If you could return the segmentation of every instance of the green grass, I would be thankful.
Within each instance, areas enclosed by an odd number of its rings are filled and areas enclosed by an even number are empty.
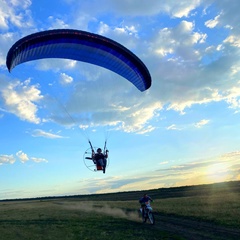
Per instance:
[[[114,212],[106,214],[102,213],[105,211],[110,211],[112,208],[104,209],[97,207],[93,207],[92,203],[86,203],[79,201],[66,201],[58,202],[47,200],[48,201],[8,202],[0,203],[0,240],[31,239],[38,240],[42,239],[46,240],[51,239],[80,239],[103,240],[142,239],[179,239],[173,236],[169,237],[166,233],[162,232],[150,225],[142,225],[139,220],[128,220],[127,217],[119,216],[119,212]]]
[[[209,221],[225,226],[231,227],[240,228],[240,193],[231,193],[227,194],[223,193],[220,193],[215,195],[210,196],[188,197],[168,199],[161,200],[157,200],[154,205],[154,209],[159,212],[167,214],[173,214],[185,217],[189,217],[194,218],[205,221]]]
[[[219,192],[212,194],[207,194],[202,196],[184,197],[169,198],[159,199],[155,199],[152,205],[155,212],[162,214],[166,214],[178,216],[183,217],[193,218],[202,221],[207,221],[215,223],[223,226],[228,227],[240,228],[240,192],[227,192]],[[113,207],[117,207],[126,209],[134,211],[136,209],[137,201],[115,201],[113,202],[105,202],[105,204]]]
[[[80,239],[103,240],[119,240],[126,239],[131,240],[158,239],[180,239],[179,237],[166,232],[160,231],[158,227],[147,224],[143,225],[137,214],[138,204],[138,199],[142,193],[138,192],[124,192],[126,193],[113,194],[86,196],[80,196],[56,198],[34,199],[30,200],[0,201],[0,240],[23,240],[28,239],[41,240],[39,239],[50,240],[60,239],[67,240]],[[154,200],[152,207],[156,213],[194,219],[201,221],[212,222],[222,226],[233,227],[231,228],[240,229],[240,199],[239,182],[232,188],[219,187],[215,188],[206,186],[153,190],[149,191]],[[116,201],[108,201],[114,199]]]

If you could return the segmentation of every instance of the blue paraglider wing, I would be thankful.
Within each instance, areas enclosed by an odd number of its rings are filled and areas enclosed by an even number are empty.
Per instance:
[[[60,58],[69,59],[86,62],[100,66],[110,70],[120,75],[128,80],[141,91],[144,91],[151,86],[151,77],[147,68],[140,59],[124,46],[108,38],[95,34],[84,31],[69,29],[58,29],[54,30],[50,30],[36,33],[26,36],[15,43],[10,49],[7,55],[6,64],[9,72],[17,65],[28,61],[47,58]]]

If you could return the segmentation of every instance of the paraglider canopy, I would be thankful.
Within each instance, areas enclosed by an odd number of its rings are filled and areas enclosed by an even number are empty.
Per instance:
[[[141,91],[147,90],[151,85],[151,77],[147,68],[144,64],[138,57],[125,47],[117,42],[103,36],[84,31],[69,29],[56,29],[35,33],[27,36],[17,41],[10,49],[7,55],[6,64],[9,72],[16,66],[25,62],[39,59],[50,58],[60,58],[76,60],[94,64],[108,69],[120,75],[128,80]]]

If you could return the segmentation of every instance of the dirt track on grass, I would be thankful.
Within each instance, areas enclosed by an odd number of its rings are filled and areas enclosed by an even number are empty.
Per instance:
[[[155,213],[155,217],[156,221],[155,225],[151,226],[158,229],[164,231],[171,233],[175,235],[175,234],[183,239],[196,240],[213,240],[211,239],[218,240],[235,240],[240,239],[240,229],[233,229],[220,226],[212,223],[199,221],[180,217],[170,216],[163,215]]]

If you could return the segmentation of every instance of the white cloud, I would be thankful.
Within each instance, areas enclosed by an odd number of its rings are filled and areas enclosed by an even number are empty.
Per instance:
[[[57,18],[52,17],[54,16],[49,16],[49,17],[48,19],[51,25],[52,26],[48,29],[60,29],[69,28],[69,25],[68,24],[64,22],[64,20]]]
[[[183,17],[188,17],[191,11],[195,9],[196,7],[200,5],[201,1],[199,0],[194,0],[190,2],[187,0],[182,0],[180,5],[178,1],[161,0],[163,1],[153,0],[152,0],[150,5],[148,0],[142,0],[140,5],[137,1],[119,0],[115,1],[107,0],[106,2],[106,6],[109,6],[108,10],[111,9],[115,9],[116,12],[123,15],[128,15],[135,16],[139,15],[143,16],[150,15],[155,15],[161,13],[166,13],[170,15],[172,17],[182,18]]]
[[[73,91],[68,101],[65,105],[68,112],[75,122],[83,126],[92,126],[92,124],[96,126],[103,125],[107,125],[114,126],[127,132],[131,132],[144,133],[152,131],[155,128],[148,123],[155,115],[157,110],[161,110],[162,106],[159,101],[152,102],[151,96],[147,93],[141,93],[125,79],[114,76],[114,79],[110,73],[107,73],[107,75],[103,74],[97,81],[86,82],[82,81],[77,82]],[[53,119],[63,124],[64,119],[60,119],[56,114]],[[68,125],[71,120],[68,115]],[[110,79],[106,76],[110,74]]]
[[[20,160],[22,163],[25,163],[31,160],[32,161],[38,163],[43,162],[47,162],[45,163],[49,162],[45,159],[43,158],[30,157],[25,153],[21,150],[17,152],[16,155]]]
[[[42,158],[31,157],[31,160],[37,163],[44,162],[48,163],[46,162],[48,162],[46,159]]]
[[[166,57],[169,55],[173,58],[180,60],[182,59],[186,61],[198,61],[200,57],[199,52],[195,49],[196,44],[204,43],[206,39],[206,34],[201,33],[197,32],[194,32],[194,24],[191,22],[185,21],[180,22],[179,25],[173,28],[164,28],[159,31],[154,40],[150,45],[150,49],[154,52],[161,57]]]
[[[238,35],[231,35],[227,37],[224,41],[224,43],[228,43],[235,47],[240,48],[240,34]]]
[[[40,119],[36,115],[38,108],[36,104],[35,103],[39,102],[43,97],[41,94],[40,90],[38,89],[38,85],[30,85],[30,80],[27,80],[22,82],[18,81],[13,81],[9,83],[2,81],[5,86],[4,88],[0,88],[0,92],[5,103],[5,106],[6,110],[14,114],[20,118],[20,119],[38,124],[39,122],[40,124]]]
[[[239,47],[238,35],[230,34],[220,46],[208,46],[207,35],[196,29],[194,21],[186,20],[180,21],[178,25],[171,27],[154,28],[148,32],[148,37],[143,41],[139,36],[141,28],[140,24],[128,19],[117,23],[98,21],[98,14],[93,18],[85,13],[84,18],[84,28],[90,23],[94,23],[96,32],[110,37],[120,42],[135,52],[146,64],[152,74],[153,84],[147,93],[129,93],[133,90],[124,80],[115,75],[107,76],[106,72],[100,70],[94,71],[94,75],[86,69],[81,69],[81,73],[95,83],[101,81],[97,86],[99,91],[106,92],[106,85],[109,93],[102,95],[95,93],[95,84],[83,85],[73,93],[69,100],[67,108],[71,114],[76,115],[76,121],[84,125],[90,118],[96,125],[103,124],[115,124],[127,131],[145,132],[154,129],[148,122],[153,119],[156,111],[161,110],[164,106],[184,114],[184,110],[195,104],[203,104],[215,101],[225,101],[232,107],[238,108],[239,104],[239,92],[235,91],[235,97],[232,92],[239,87],[237,82],[239,71],[237,58],[238,54],[230,52],[228,46]],[[113,11],[125,16],[129,14],[146,16],[166,13],[171,17],[181,18],[189,16],[200,4],[204,7],[212,2],[190,1],[181,1],[181,5],[173,1],[156,1],[150,5],[148,0],[136,5],[135,1],[106,1],[101,1],[103,6],[101,13],[108,10],[114,6]],[[75,61],[61,60],[46,60],[38,62],[38,69],[45,70],[53,69],[58,73],[65,69],[70,69],[79,64]],[[207,27],[226,26],[228,17],[235,10],[227,4],[215,2],[220,6],[217,17],[205,23]],[[36,102],[32,101],[32,117],[16,108],[20,103],[12,105],[11,111],[23,119],[29,119],[33,122],[39,123],[40,119],[36,116],[37,110]],[[84,2],[76,2],[75,14],[84,16],[77,11],[81,8],[81,13],[91,5],[92,12],[99,13],[97,8],[99,4],[94,1]],[[68,23],[65,15],[62,19],[52,16],[47,21],[60,24],[58,26],[62,28],[75,26],[76,22]],[[218,51],[218,58],[213,60],[210,64],[202,65],[202,59],[206,56],[212,57]],[[62,82],[72,82],[72,77],[64,73],[60,73]],[[67,115],[65,119],[54,116],[54,120],[64,123],[71,121]],[[123,82],[116,85],[118,80]],[[230,26],[235,26],[232,21]],[[154,37],[151,33],[157,33]],[[110,81],[109,78],[115,79]],[[107,80],[103,80],[106,76]]]
[[[6,58],[7,52],[11,43],[13,42],[14,34],[12,33],[4,33],[0,34],[0,47],[1,45],[0,54],[0,66],[1,66],[6,69]]]
[[[26,153],[25,153],[21,150],[17,152],[16,155],[20,160],[23,164],[24,163],[30,160],[29,159],[29,158]]]
[[[133,106],[132,106],[131,110],[126,112],[123,120],[121,121],[125,123],[124,124],[123,127],[125,132],[135,132],[143,134],[152,131],[156,128],[146,123],[148,123],[155,115],[155,112],[160,109],[161,109],[161,103],[157,102],[151,105],[147,106],[145,106],[145,104]]]
[[[217,20],[218,22],[218,26],[229,28],[236,33],[240,33],[239,23],[240,21],[239,10],[240,2],[237,0],[232,0],[230,5],[229,2],[224,0],[225,1],[214,1],[214,3],[216,7],[219,11],[220,12],[219,16]]]
[[[28,155],[21,150],[17,152],[16,155],[22,163],[25,163],[31,160],[37,163],[44,162],[48,162],[47,160],[43,158],[29,157],[28,156]],[[13,164],[17,161],[16,160],[13,155],[0,155],[0,165],[7,164]]]
[[[173,124],[169,126],[165,129],[170,130],[182,130],[179,128],[174,124]]]
[[[150,90],[150,94],[161,101],[164,105],[167,103],[168,109],[172,109],[184,113],[186,108],[190,107],[194,104],[201,104],[205,103],[225,101],[230,104],[233,103],[235,107],[239,105],[237,103],[240,96],[239,87],[239,61],[238,38],[226,38],[220,48],[212,46],[208,47],[205,53],[200,47],[198,43],[207,41],[203,33],[200,38],[195,32],[191,30],[191,25],[185,23],[175,29],[164,28],[159,33],[153,41],[152,40],[150,51],[156,50],[155,57],[152,57],[152,62],[147,62],[150,67],[153,80],[153,85]],[[205,57],[211,58],[211,62],[202,66],[201,60]],[[181,39],[186,39],[188,43],[185,46]]]
[[[194,23],[184,20],[180,24],[173,28],[162,28],[149,44],[149,52],[145,52],[145,56],[144,61],[149,68],[153,81],[152,86],[147,93],[135,93],[128,99],[128,91],[132,91],[123,79],[120,79],[121,84],[116,85],[119,78],[114,75],[107,76],[110,72],[98,71],[94,71],[94,82],[88,82],[88,85],[80,84],[70,98],[67,108],[70,110],[70,114],[83,115],[75,119],[85,125],[84,121],[92,121],[97,125],[102,123],[115,124],[126,131],[144,132],[147,128],[150,132],[151,126],[147,124],[154,116],[154,112],[162,109],[167,104],[167,110],[172,109],[183,114],[185,109],[190,107],[195,104],[205,104],[214,101],[225,101],[236,105],[236,101],[230,101],[231,94],[229,86],[236,87],[236,81],[239,70],[234,55],[229,55],[221,56],[210,64],[203,66],[201,60],[205,54],[212,54],[212,51],[216,52],[216,47],[209,47],[207,51],[201,45],[206,43],[206,33],[196,32]],[[126,37],[130,47],[132,42],[139,51],[145,46],[135,35],[130,37]],[[121,31],[116,31],[108,26],[105,26],[109,35],[119,34],[119,39],[124,39],[128,32],[124,27]],[[95,83],[100,92],[108,92],[102,96],[95,92]],[[219,52],[226,51],[225,45],[217,50]],[[141,100],[137,105],[137,99],[144,99],[145,104]],[[92,79],[91,71],[88,79]],[[91,116],[88,118],[81,117],[86,115]],[[235,99],[240,95],[236,92]],[[117,89],[117,95],[113,94]],[[119,109],[126,109],[120,112]],[[96,102],[96,99],[102,100]],[[227,78],[229,82],[225,82]]]
[[[73,78],[70,76],[64,73],[60,73],[60,83],[63,85],[69,84],[73,82]]]
[[[125,44],[131,49],[137,49],[138,53],[144,52],[143,59],[149,68],[153,79],[153,84],[149,92],[152,97],[148,97],[148,103],[153,104],[157,101],[163,105],[168,104],[168,109],[173,109],[182,113],[186,108],[190,108],[194,104],[205,104],[214,101],[225,101],[234,107],[238,106],[238,101],[239,93],[236,93],[234,100],[231,96],[230,92],[238,86],[237,82],[239,71],[237,67],[239,63],[238,53],[234,50],[230,51],[227,45],[235,47],[239,47],[237,31],[239,16],[236,9],[239,9],[239,1],[235,0],[230,4],[226,1],[214,1],[218,13],[215,18],[209,20],[205,25],[210,28],[218,26],[217,31],[221,31],[220,27],[226,27],[229,25],[234,33],[227,37],[225,41],[215,46],[209,45],[207,34],[195,27],[195,22],[188,20],[183,20],[176,26],[172,27],[154,28],[154,32],[159,32],[155,37],[151,35],[151,31],[149,31],[148,43],[139,41],[139,28],[137,24],[133,25],[126,21],[122,22],[116,27],[111,27],[109,23],[100,23],[101,33],[105,34]],[[122,16],[123,15],[139,16],[154,15],[161,13],[166,13],[171,17],[175,17],[180,18],[184,16],[187,17],[200,5],[206,9],[214,2],[212,1],[181,1],[181,5],[175,1],[157,1],[150,5],[144,1],[137,5],[133,0],[130,4],[128,1],[110,1],[105,6],[106,11],[112,6],[113,11]],[[134,26],[134,31],[130,38],[128,34],[128,26]],[[202,63],[207,56],[212,61],[203,67]],[[213,51],[205,51],[205,49],[210,50],[210,46]],[[105,12],[103,7],[100,12]],[[123,103],[121,108],[125,108]],[[86,8],[88,5],[82,5]],[[234,70],[235,76],[232,75]],[[145,51],[149,48],[149,52]],[[94,10],[94,5],[92,1],[93,8]]]
[[[77,62],[78,61],[66,59],[54,59],[54,61],[49,59],[44,59],[42,60],[38,60],[37,62],[33,62],[30,64],[35,64],[37,70],[44,71],[50,71],[50,70],[54,72],[60,72],[67,69],[67,70],[72,69],[76,66]]]
[[[111,30],[109,26],[105,23],[104,23],[101,21],[99,25],[98,31],[98,35],[99,34],[104,36],[105,35]]]
[[[1,0],[0,9],[0,28],[4,29],[8,29],[9,25],[12,24],[17,27],[29,27],[33,25],[31,16],[31,12],[27,9],[31,6],[31,1],[29,0],[17,0],[7,1]]]
[[[202,120],[194,124],[195,126],[195,127],[199,128],[203,127],[203,126],[208,124],[210,120],[204,119],[202,119]]]
[[[35,129],[32,133],[32,136],[35,137],[42,137],[54,139],[59,138],[63,138],[63,137],[57,134],[52,134],[54,133],[44,131],[39,129]]]
[[[217,16],[213,19],[209,20],[205,22],[205,26],[209,27],[207,28],[212,28],[216,27],[219,22],[219,19],[220,15]]]
[[[20,7],[24,9],[25,9],[31,6],[32,1],[30,0],[10,0],[9,3],[13,5],[12,6],[16,7]]]
[[[13,155],[0,155],[0,165],[5,164],[12,164],[16,161]]]

